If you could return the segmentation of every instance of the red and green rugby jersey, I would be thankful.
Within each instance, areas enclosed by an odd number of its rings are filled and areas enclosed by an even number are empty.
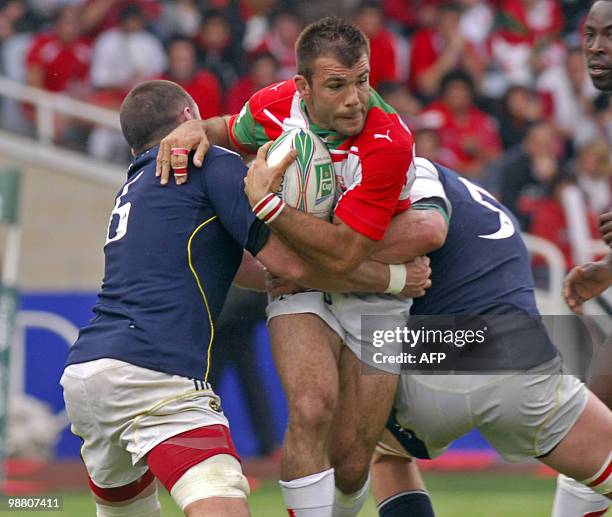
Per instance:
[[[381,240],[393,215],[410,207],[409,189],[414,177],[414,140],[409,130],[397,114],[376,92],[372,89],[364,128],[358,136],[346,137],[332,131],[321,129],[309,120],[304,103],[292,79],[266,87],[253,95],[238,114],[231,117],[229,127],[231,140],[236,147],[247,153],[253,153],[267,141],[276,139],[284,132],[293,128],[308,128],[320,137],[327,145],[334,163],[340,197],[335,209],[335,215],[354,230],[373,240]]]

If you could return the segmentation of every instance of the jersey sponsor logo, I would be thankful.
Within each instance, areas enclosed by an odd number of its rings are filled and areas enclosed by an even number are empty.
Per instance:
[[[389,141],[389,142],[393,142],[393,141],[389,135],[390,134],[390,130],[387,130],[386,134],[382,134],[376,133],[374,135],[374,139],[376,140],[381,139],[385,139]]]

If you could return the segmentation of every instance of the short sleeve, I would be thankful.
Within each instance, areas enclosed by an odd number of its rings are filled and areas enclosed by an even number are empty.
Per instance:
[[[263,222],[256,218],[250,206],[244,190],[244,180],[246,169],[239,156],[228,152],[205,162],[202,178],[207,196],[222,225],[231,236],[244,248],[255,256],[263,248],[269,235],[269,229]]]
[[[397,209],[400,195],[408,179],[410,169],[413,167],[413,153],[409,147],[400,151],[390,152],[374,152],[364,158],[362,162],[362,172],[361,181],[349,189],[341,198],[335,210],[335,215],[347,225],[367,238],[378,241],[383,238],[392,217]]]
[[[438,198],[442,200],[446,206],[447,213],[450,217],[452,210],[451,204],[446,194],[437,169],[433,163],[423,158],[417,157],[415,161],[416,168],[415,179],[410,192],[410,196],[411,204],[414,205],[423,199]]]
[[[238,150],[248,153],[255,153],[259,147],[256,136],[256,123],[251,111],[248,100],[244,105],[240,113],[231,117],[229,124],[229,134],[232,142]]]

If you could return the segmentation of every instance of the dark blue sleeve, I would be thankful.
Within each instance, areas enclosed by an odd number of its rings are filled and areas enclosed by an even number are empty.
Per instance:
[[[262,249],[266,242],[270,232],[266,224],[256,218],[250,207],[248,200],[244,191],[244,179],[247,169],[238,155],[224,153],[213,157],[205,162],[202,176],[207,196],[221,223],[231,236],[244,248],[254,255]]]

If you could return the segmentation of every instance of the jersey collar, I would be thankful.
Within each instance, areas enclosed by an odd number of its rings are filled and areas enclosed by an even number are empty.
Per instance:
[[[159,144],[139,154],[134,158],[132,162],[128,168],[127,173],[128,179],[136,172],[140,170],[147,165],[152,161],[156,159],[159,146]]]

